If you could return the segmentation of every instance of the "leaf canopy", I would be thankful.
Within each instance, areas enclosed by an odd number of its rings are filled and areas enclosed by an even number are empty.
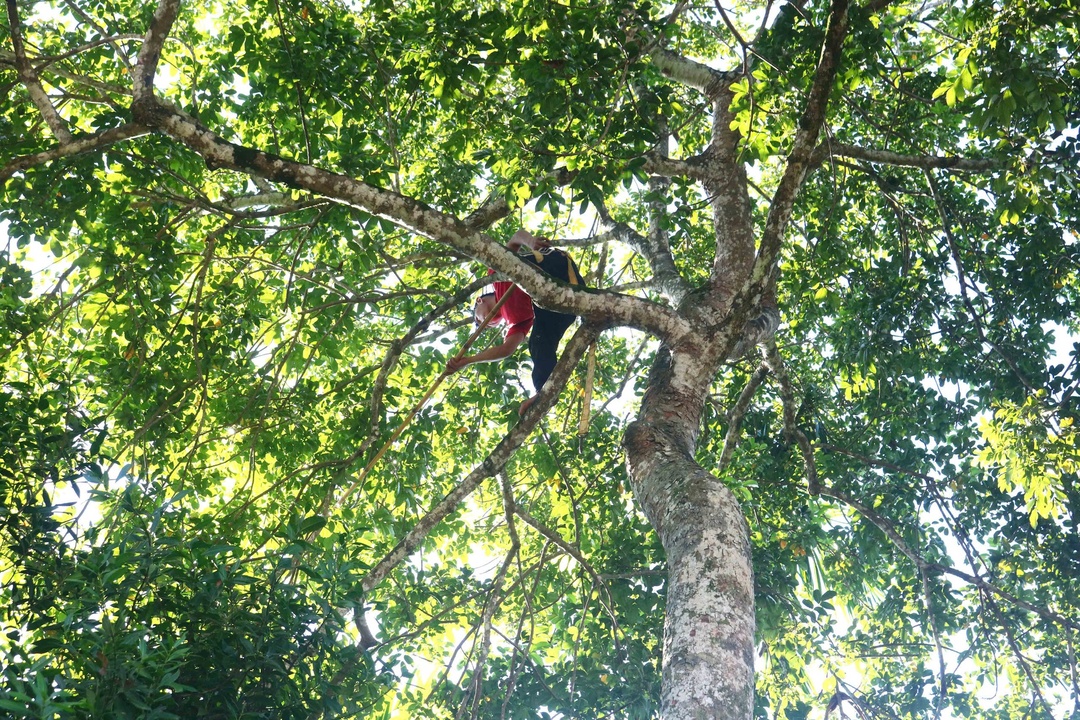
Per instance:
[[[644,392],[659,343],[637,331],[612,328],[598,340],[592,423],[576,438],[586,368],[579,367],[554,408],[503,469],[520,514],[506,513],[500,480],[489,480],[426,532],[418,549],[372,588],[369,574],[515,427],[528,366],[522,352],[499,365],[474,365],[448,381],[345,502],[338,499],[470,334],[470,303],[454,294],[484,276],[484,267],[458,250],[333,199],[218,168],[170,137],[150,133],[6,172],[0,211],[8,246],[0,258],[0,707],[17,717],[387,717],[642,718],[657,715],[665,601],[665,553],[630,491],[620,444]],[[1080,493],[1076,444],[1080,217],[1077,166],[1080,28],[1076,0],[971,1],[854,7],[822,139],[783,243],[777,296],[784,325],[776,337],[796,390],[795,425],[811,440],[824,494],[807,496],[804,460],[784,427],[781,386],[769,378],[752,399],[731,465],[719,466],[733,409],[758,363],[755,352],[724,367],[710,394],[695,459],[736,491],[751,528],[759,657],[755,717],[797,720],[845,708],[865,717],[1074,717],[1080,704],[1074,630],[1080,628]],[[657,142],[687,162],[710,146],[714,108],[702,93],[666,76],[648,54],[651,42],[719,69],[745,68],[730,97],[757,228],[763,227],[822,51],[827,2],[664,7],[632,2],[186,2],[163,51],[156,92],[224,139],[368,182],[463,219],[491,198],[506,198],[510,218],[486,229],[502,242],[523,224],[568,246],[592,284],[664,302],[645,257],[597,231],[603,214],[647,233],[651,222],[666,231],[677,270],[692,286],[707,283],[718,241],[707,193],[689,172],[649,182]],[[18,3],[26,53],[76,138],[131,124],[131,71],[155,6],[130,0]],[[0,167],[57,146],[5,45],[0,51]]]

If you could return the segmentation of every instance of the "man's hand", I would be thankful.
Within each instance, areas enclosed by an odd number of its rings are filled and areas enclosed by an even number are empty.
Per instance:
[[[519,229],[506,244],[507,248],[516,253],[523,245],[535,251],[551,248],[550,242],[544,238],[534,236],[526,230]]]
[[[446,367],[446,374],[452,374],[472,363],[473,358],[469,356],[464,356],[459,358],[453,358],[448,361]]]

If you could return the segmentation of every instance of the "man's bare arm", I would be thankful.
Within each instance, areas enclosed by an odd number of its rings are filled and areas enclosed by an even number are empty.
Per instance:
[[[451,374],[471,364],[493,362],[498,361],[510,356],[525,339],[526,335],[522,333],[513,333],[507,337],[502,344],[487,349],[472,356],[466,356],[448,361],[446,368],[447,373]]]

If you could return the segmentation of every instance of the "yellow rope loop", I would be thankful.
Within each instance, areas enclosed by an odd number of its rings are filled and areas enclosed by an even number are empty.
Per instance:
[[[587,434],[591,417],[591,404],[594,382],[596,359],[596,341],[590,346],[583,403],[578,429],[579,447],[581,444],[581,439]],[[599,286],[602,281],[608,252],[608,244],[604,243],[602,249],[601,256],[597,267],[595,283]],[[570,267],[568,255],[568,267]]]
[[[596,359],[596,344],[595,342],[590,346],[584,393],[583,405],[578,430],[579,437],[586,435],[588,431],[590,421],[591,409]]]

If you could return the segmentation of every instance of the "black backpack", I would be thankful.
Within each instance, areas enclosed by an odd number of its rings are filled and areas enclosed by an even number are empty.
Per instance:
[[[569,254],[562,250],[551,248],[546,248],[540,251],[535,250],[519,256],[524,261],[536,266],[550,276],[573,285],[584,285],[584,281],[576,264]]]

